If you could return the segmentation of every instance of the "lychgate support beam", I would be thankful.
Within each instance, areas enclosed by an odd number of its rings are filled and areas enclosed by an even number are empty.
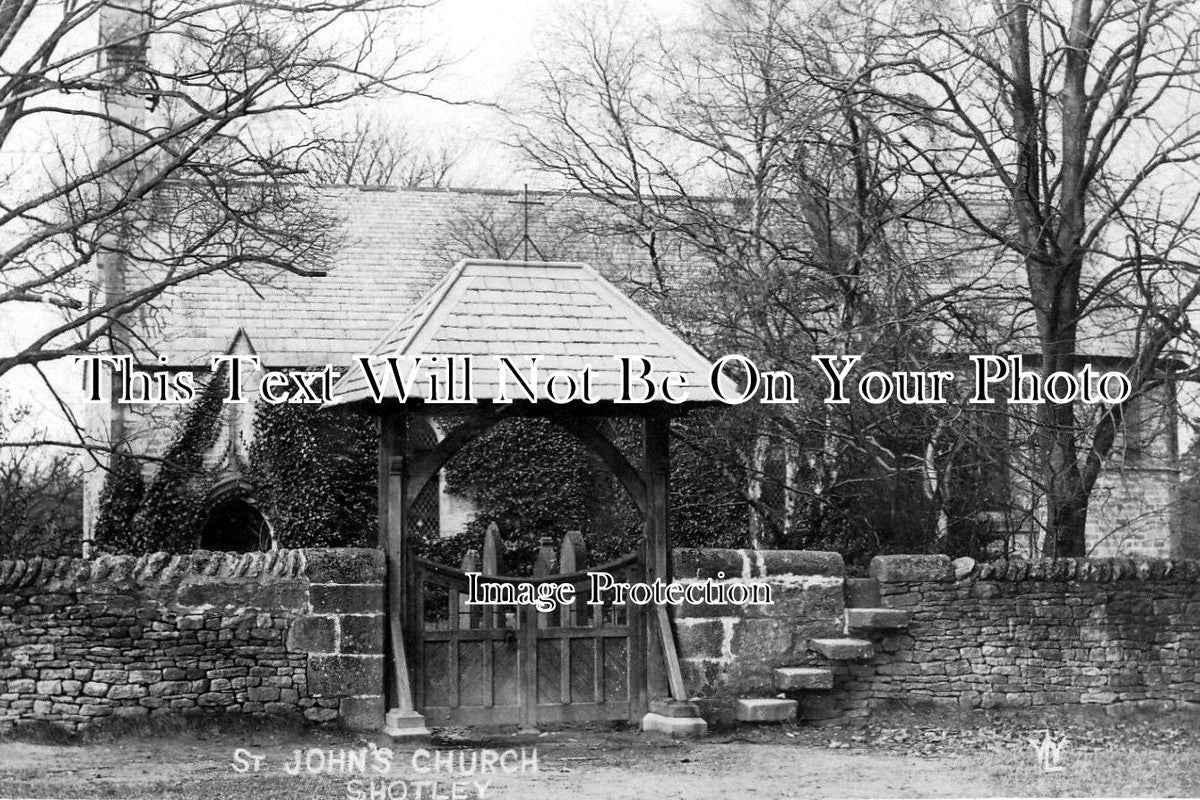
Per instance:
[[[600,428],[587,421],[556,413],[550,417],[558,426],[575,437],[604,463],[625,489],[637,508],[644,516],[647,512],[647,496],[645,480],[629,462],[621,451]]]
[[[671,579],[668,533],[668,514],[670,457],[669,450],[669,418],[659,413],[646,416],[644,424],[644,460],[643,477],[646,489],[645,530],[647,549],[647,581],[668,583]],[[662,655],[661,665],[650,669],[652,691],[659,691],[665,687],[673,700],[684,701],[686,697],[672,632],[667,616],[656,612],[649,622],[652,637],[658,644],[654,651]],[[653,658],[651,663],[658,664]]]
[[[647,624],[652,653],[661,657],[648,659],[647,672],[651,696],[650,711],[642,718],[643,729],[670,733],[674,735],[702,735],[708,728],[695,705],[688,702],[675,640],[667,608],[660,605],[653,609]],[[644,459],[643,474],[646,490],[645,528],[647,582],[659,580],[666,584],[672,580],[668,524],[670,459],[669,442],[669,416],[659,413],[645,416],[643,444]]]
[[[497,410],[486,413],[477,413],[452,429],[430,450],[412,464],[408,472],[405,487],[405,500],[408,505],[414,503],[425,487],[450,460],[466,446],[495,426],[512,415],[512,406],[502,406]]]
[[[394,737],[423,736],[429,734],[423,716],[415,710],[404,641],[406,553],[404,538],[407,503],[405,499],[405,467],[403,453],[406,432],[407,412],[402,410],[384,417],[381,424],[379,455],[379,520],[380,546],[385,550],[387,566],[387,605],[389,652],[392,663],[391,707],[385,717],[385,732]]]

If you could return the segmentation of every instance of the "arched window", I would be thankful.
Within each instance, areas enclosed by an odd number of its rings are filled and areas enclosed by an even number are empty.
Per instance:
[[[264,551],[270,549],[271,539],[269,526],[263,514],[243,496],[235,494],[219,498],[210,509],[202,528],[199,545],[201,549],[222,551],[241,552]]]

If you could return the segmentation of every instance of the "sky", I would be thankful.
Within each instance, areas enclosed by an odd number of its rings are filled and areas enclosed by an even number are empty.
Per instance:
[[[696,6],[694,0],[440,0],[426,15],[425,31],[431,40],[440,43],[455,62],[447,68],[433,89],[450,100],[509,105],[520,100],[523,77],[537,69],[537,59],[547,52],[564,12],[581,4],[619,9],[632,20],[651,18],[668,25],[688,21]],[[381,106],[406,128],[434,139],[464,144],[465,158],[458,175],[458,185],[488,188],[519,188],[525,181],[537,189],[537,176],[525,173],[502,144],[508,131],[502,114],[480,106],[447,105],[423,100],[400,100]]]

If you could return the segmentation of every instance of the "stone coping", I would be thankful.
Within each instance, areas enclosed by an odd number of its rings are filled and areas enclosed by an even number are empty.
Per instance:
[[[764,550],[713,548],[673,548],[673,576],[680,581],[710,579],[761,579],[792,576],[815,576],[844,577],[845,567],[841,554],[835,552],[800,550]]]
[[[980,563],[970,558],[951,559],[943,555],[887,555],[874,557],[870,565],[870,576],[884,583],[921,582],[951,582],[957,580],[1023,581],[1028,580],[1106,582],[1129,580],[1145,581],[1166,580],[1200,580],[1200,559],[1153,559],[1133,557],[1118,558],[1002,559]]]
[[[309,548],[247,553],[234,553],[199,550],[181,554],[158,552],[139,556],[106,554],[89,559],[70,557],[45,558],[41,557],[0,561],[0,590],[34,588],[60,589],[98,583],[151,585],[175,582],[191,576],[219,579],[292,579],[304,577],[315,583],[380,583],[385,575],[382,551],[366,548]]]

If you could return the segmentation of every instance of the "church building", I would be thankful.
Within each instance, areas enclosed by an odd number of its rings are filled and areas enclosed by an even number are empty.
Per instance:
[[[233,354],[257,358],[262,370],[307,371],[331,366],[340,374],[373,345],[380,331],[410,308],[462,258],[586,262],[638,301],[652,263],[645,241],[603,222],[613,214],[611,207],[585,195],[476,190],[329,187],[316,189],[319,206],[338,222],[337,243],[326,269],[278,273],[254,281],[218,272],[188,281],[156,301],[139,316],[141,353],[132,353],[142,369],[210,373],[213,356]],[[1184,547],[1178,508],[1180,461],[1174,398],[1165,413],[1129,416],[1123,442],[1097,487],[1089,521],[1088,544],[1092,555],[1179,555]],[[274,548],[271,517],[245,475],[254,441],[254,416],[260,403],[252,376],[242,376],[248,403],[220,405],[218,422],[204,449],[201,468],[205,474],[203,531],[194,547],[246,550]],[[135,455],[152,456],[140,466],[148,481],[178,429],[179,407],[127,405],[114,400],[93,405],[89,425],[96,439],[124,443]],[[419,502],[416,515],[428,533],[444,537],[460,532],[476,513],[472,501],[439,485]],[[93,536],[107,472],[94,468],[87,473],[84,497],[85,537]],[[695,276],[683,251],[665,246],[665,239],[655,243],[654,268],[665,266],[682,287]],[[1009,553],[1036,553],[1033,522],[1003,531]],[[432,448],[442,434],[437,424],[410,428],[408,446],[416,451]],[[1037,498],[1028,488],[1010,494],[1011,502],[1036,511]],[[999,528],[1002,510],[979,509],[980,518],[994,517]],[[1120,365],[1116,357],[1097,352],[1098,364]],[[101,269],[120,271],[120,259],[108,259]]]

